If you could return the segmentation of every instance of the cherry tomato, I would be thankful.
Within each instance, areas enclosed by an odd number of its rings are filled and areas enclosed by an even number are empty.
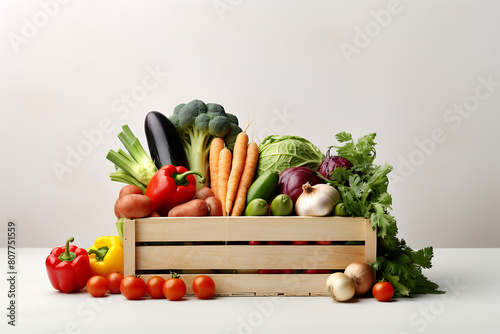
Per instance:
[[[192,287],[195,294],[199,299],[206,299],[210,298],[213,294],[215,290],[215,284],[212,278],[206,275],[198,275],[193,281]]]
[[[124,275],[118,272],[113,272],[115,273],[110,273],[106,278],[106,279],[108,283],[108,288],[109,292],[113,294],[117,294],[120,293],[120,284],[124,277]]]
[[[147,282],[147,291],[150,296],[155,299],[159,299],[165,297],[163,293],[163,285],[165,281],[164,277],[158,276],[152,276]]]
[[[130,275],[132,276],[127,276],[121,281],[120,286],[120,291],[123,296],[130,300],[134,300],[142,298],[145,294],[147,290],[146,283],[142,279],[137,276]]]
[[[259,274],[293,274],[294,272],[294,270],[290,269],[261,269],[256,272]]]
[[[176,273],[172,273],[172,278],[167,279],[164,283],[163,286],[163,293],[166,298],[173,301],[181,300],[185,295],[186,293],[186,286],[183,280],[182,281]]]
[[[92,277],[88,279],[86,286],[88,293],[94,297],[101,297],[105,295],[108,290],[108,284],[106,278],[105,278],[101,276],[92,276]]]
[[[292,244],[295,245],[308,245],[309,243],[309,241],[292,241]]]
[[[249,241],[249,245],[260,245],[263,243],[260,241]]]
[[[332,243],[332,241],[315,241],[315,244],[320,245],[331,245]]]
[[[331,270],[325,269],[308,269],[301,272],[304,274],[326,274],[331,273]]]
[[[281,270],[277,269],[259,269],[258,272],[258,274],[280,274],[281,272]]]
[[[294,272],[294,270],[290,269],[284,269],[279,271],[281,272],[279,273],[284,274],[293,274]]]
[[[382,301],[387,301],[391,299],[393,297],[394,293],[394,289],[393,285],[389,282],[378,282],[373,286],[372,291],[373,295],[377,300]]]
[[[269,245],[284,245],[285,243],[281,241],[267,241],[266,244]]]

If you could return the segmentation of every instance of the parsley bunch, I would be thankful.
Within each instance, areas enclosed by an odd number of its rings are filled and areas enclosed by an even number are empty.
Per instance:
[[[370,220],[373,229],[377,228],[377,257],[375,262],[370,265],[376,272],[378,282],[382,280],[390,282],[394,287],[396,296],[408,296],[414,294],[437,293],[444,293],[438,290],[439,286],[429,280],[423,275],[422,269],[432,268],[433,247],[427,247],[416,251],[407,245],[404,239],[400,239],[396,237],[398,230],[395,217],[390,214],[392,199],[391,195],[387,192],[389,180],[387,176],[394,168],[388,164],[380,165],[373,164],[376,156],[375,144],[376,133],[366,135],[354,141],[351,134],[344,132],[336,134],[337,141],[343,146],[331,146],[337,150],[337,155],[345,158],[353,164],[352,168],[337,167],[330,175],[330,183],[339,191],[347,212],[354,217],[363,217]]]

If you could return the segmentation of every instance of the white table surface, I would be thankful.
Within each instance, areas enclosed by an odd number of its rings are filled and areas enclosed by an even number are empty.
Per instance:
[[[160,332],[177,333],[304,333],[313,330],[319,333],[383,333],[411,334],[422,333],[500,333],[500,248],[490,249],[436,249],[432,269],[425,271],[427,277],[441,286],[447,293],[443,295],[422,295],[412,298],[399,298],[387,303],[378,302],[372,298],[362,298],[354,302],[344,303],[335,302],[329,297],[222,297],[209,300],[199,300],[194,297],[187,297],[181,302],[148,299],[129,301],[119,294],[100,298],[93,298],[83,289],[80,293],[66,294],[55,291],[48,281],[44,261],[51,249],[25,248],[17,250],[17,273],[16,328],[7,325],[8,288],[7,281],[7,252],[5,248],[0,248],[0,258],[4,274],[0,284],[1,308],[0,333],[116,333],[118,329],[124,333],[143,333]]]

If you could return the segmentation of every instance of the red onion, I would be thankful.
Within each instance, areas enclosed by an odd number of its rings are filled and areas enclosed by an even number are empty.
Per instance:
[[[277,189],[277,194],[285,194],[289,195],[295,205],[297,198],[301,195],[303,190],[302,186],[309,181],[310,185],[313,185],[325,182],[317,175],[315,171],[307,167],[293,167],[286,169],[280,173],[279,178]]]

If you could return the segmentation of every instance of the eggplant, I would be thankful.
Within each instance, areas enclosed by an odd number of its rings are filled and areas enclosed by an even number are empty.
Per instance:
[[[145,122],[145,133],[151,157],[158,169],[166,165],[183,166],[188,169],[189,169],[186,153],[182,145],[182,143],[178,133],[175,127],[167,117],[158,111],[151,111],[146,115]]]

